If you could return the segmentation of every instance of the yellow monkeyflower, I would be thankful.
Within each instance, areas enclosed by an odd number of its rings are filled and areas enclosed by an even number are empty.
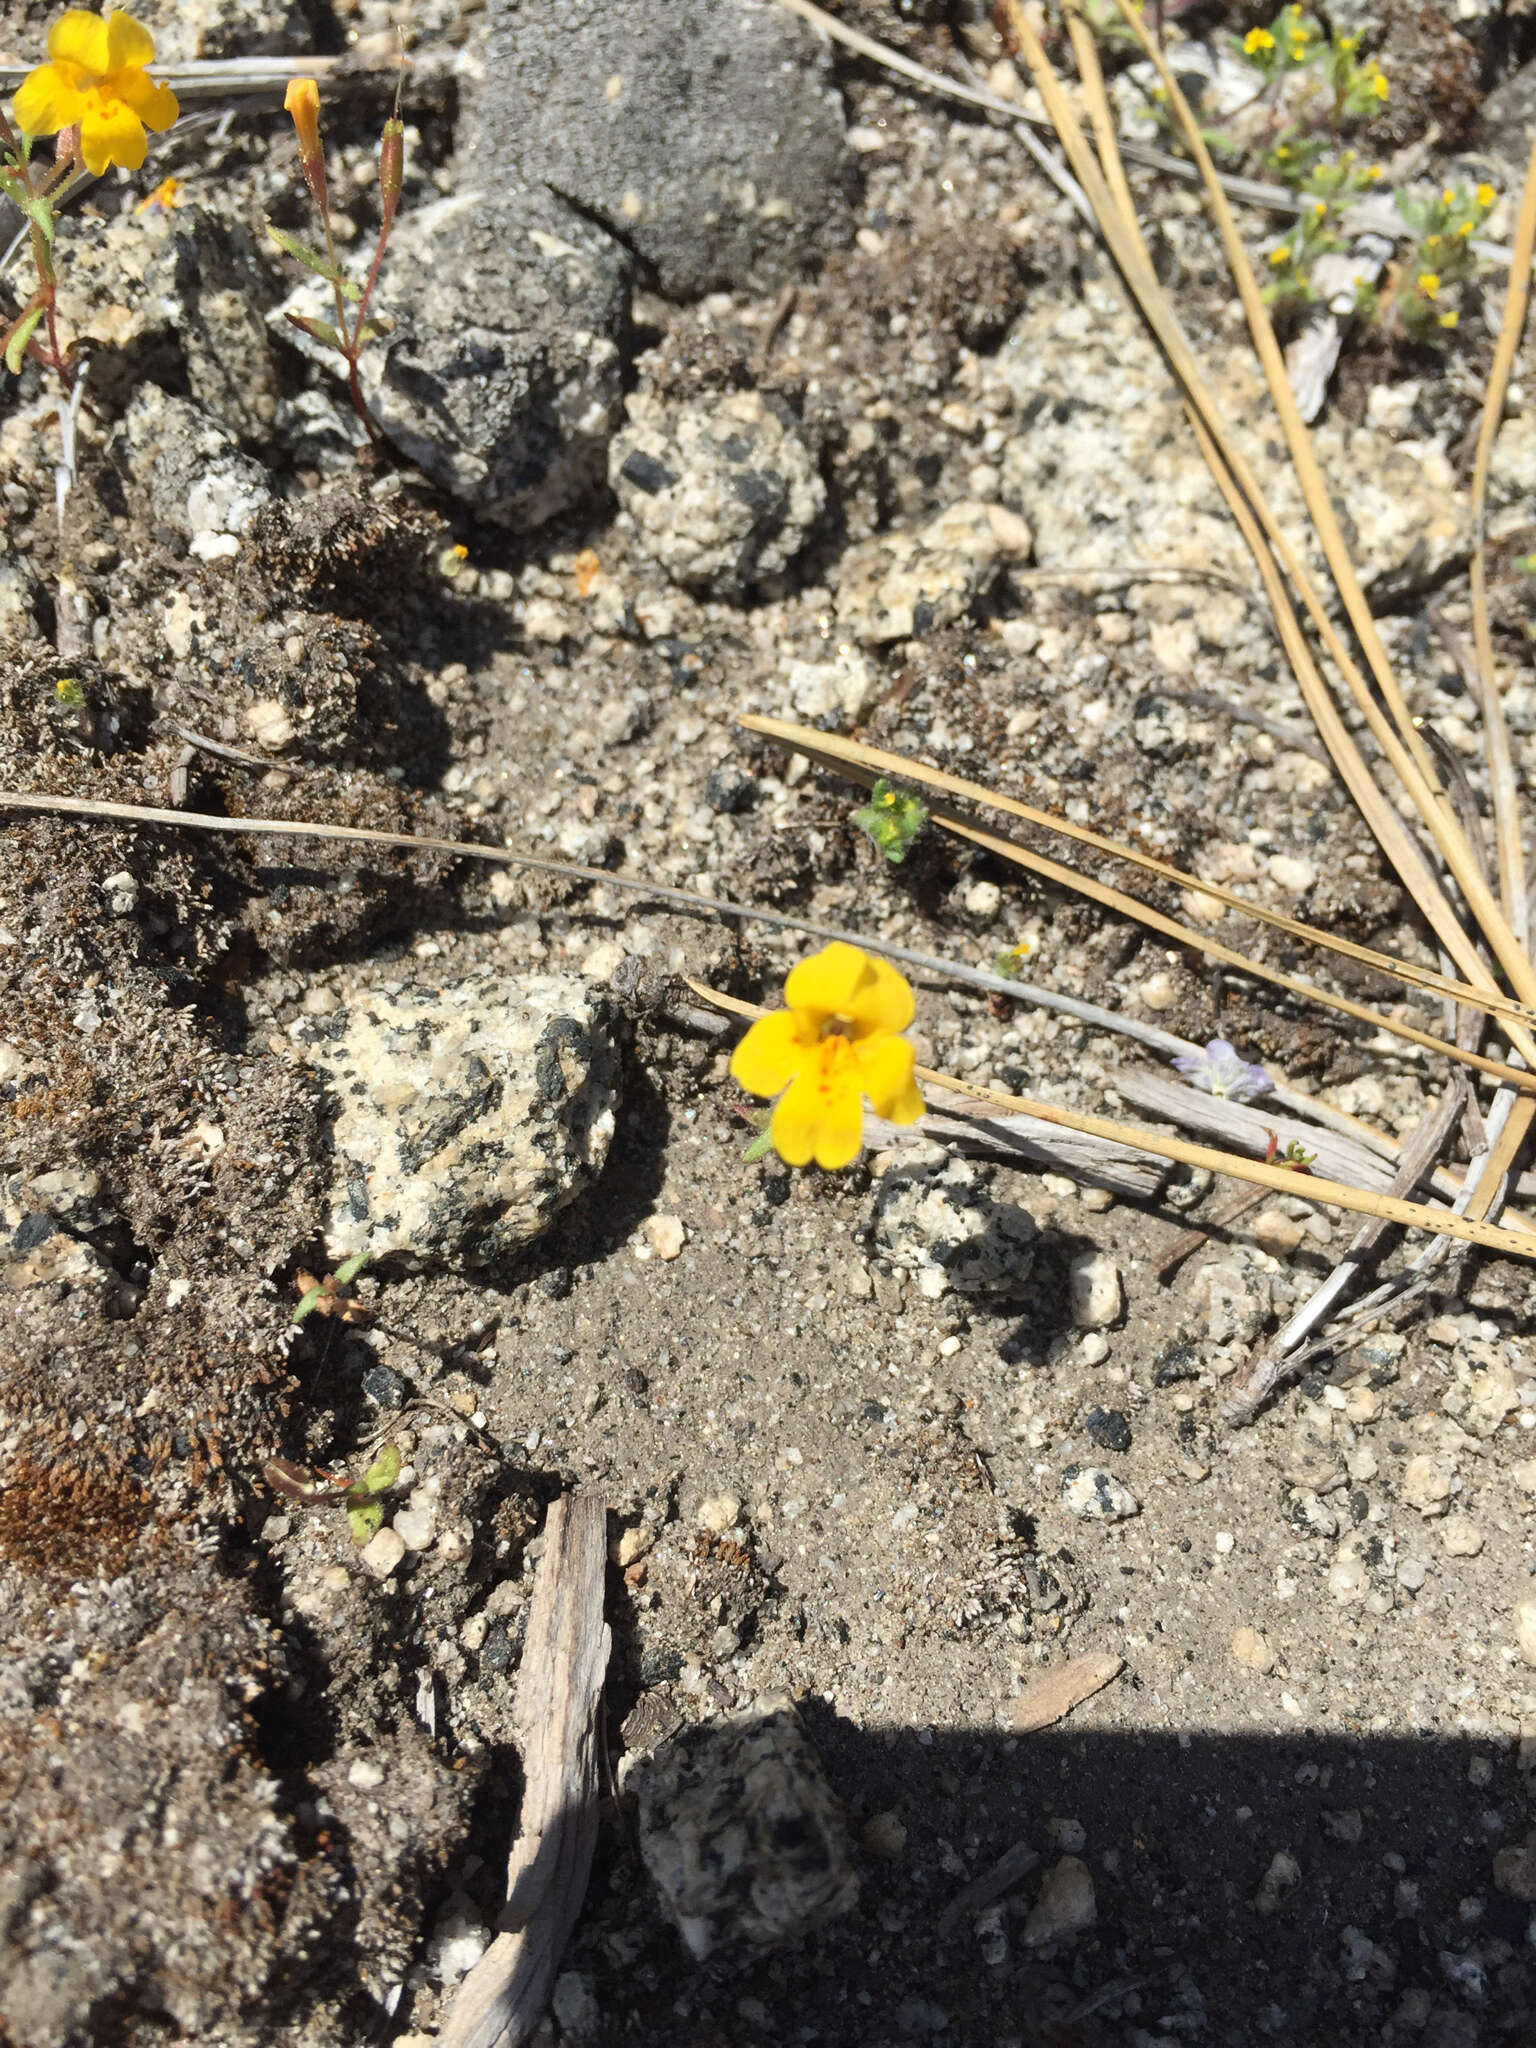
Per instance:
[[[1458,325],[1459,315],[1455,309],[1449,309],[1438,316],[1438,324],[1444,329],[1453,329]]]
[[[1441,284],[1441,278],[1437,273],[1426,271],[1420,273],[1416,280],[1419,290],[1428,298],[1432,300],[1437,297]]]
[[[1250,56],[1275,47],[1275,39],[1269,31],[1260,27],[1255,27],[1248,32],[1244,39],[1243,48],[1245,53]]]
[[[1389,82],[1386,74],[1377,69],[1371,80],[1371,89],[1379,100],[1385,101],[1389,95]]]
[[[1456,231],[1458,236],[1463,239],[1468,239],[1475,231],[1475,223],[1468,220],[1459,224]]]
[[[101,175],[111,163],[135,170],[143,164],[146,152],[145,127],[162,133],[178,119],[179,105],[170,89],[149,79],[144,68],[154,59],[154,41],[146,28],[122,10],[105,17],[91,11],[71,8],[48,31],[48,62],[33,69],[18,88],[13,105],[16,124],[29,135],[50,135],[79,124],[81,157],[92,175]]]
[[[1290,260],[1292,252],[1288,244],[1283,243],[1269,250],[1267,260],[1272,266],[1279,267]]]
[[[1483,182],[1476,187],[1475,196],[1478,205],[1485,211],[1491,209],[1497,196],[1494,188],[1489,183]]]
[[[786,1008],[757,1019],[737,1046],[729,1067],[732,1075],[748,1093],[777,1097],[768,1135],[782,1159],[796,1167],[814,1161],[826,1170],[844,1167],[853,1161],[862,1146],[862,1101],[867,1097],[877,1114],[897,1123],[913,1122],[925,1108],[914,1080],[914,1049],[899,1035],[911,1024],[915,1008],[911,987],[892,966],[840,940],[796,965],[785,982]]]

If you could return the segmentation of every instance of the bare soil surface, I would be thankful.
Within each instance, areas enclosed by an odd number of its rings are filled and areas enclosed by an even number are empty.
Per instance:
[[[930,1154],[892,1147],[837,1175],[753,1163],[724,1027],[680,977],[769,1004],[809,940],[620,889],[433,854],[11,813],[0,843],[0,2038],[17,2048],[181,2042],[300,2048],[430,2038],[495,1920],[520,1791],[512,1703],[544,1509],[563,1488],[598,1489],[610,1510],[608,1781],[594,1877],[546,2031],[574,2043],[1136,2048],[1356,2042],[1453,2048],[1536,2039],[1536,1656],[1514,1618],[1536,1575],[1536,1268],[1468,1255],[1408,1318],[1312,1371],[1241,1433],[1218,1419],[1232,1376],[1339,1258],[1351,1226],[1297,1196],[1260,1204],[1161,1277],[1169,1249],[1231,1192],[1178,1178],[1146,1205],[988,1158],[966,1167],[968,1198],[1033,1225],[1032,1253],[968,1294],[881,1219]],[[790,561],[739,586],[682,561],[620,480],[522,533],[488,523],[404,462],[355,460],[335,386],[283,338],[250,342],[271,410],[216,410],[190,325],[155,327],[116,241],[148,182],[100,187],[81,324],[139,323],[93,375],[79,481],[54,524],[52,412],[29,374],[0,414],[0,501],[17,590],[0,655],[0,787],[251,818],[302,819],[505,844],[983,965],[1022,945],[1032,980],[1243,1055],[1398,1137],[1439,1092],[1435,1063],[1206,963],[935,832],[893,868],[850,822],[856,794],[743,734],[741,712],[805,718],[977,778],[1382,949],[1435,958],[1346,795],[1311,757],[1296,690],[1255,607],[1210,582],[1041,588],[1025,566],[1183,565],[1209,511],[1200,460],[1102,251],[1003,129],[839,63],[858,235],[784,292],[744,287],[677,304],[636,281],[623,381],[635,425],[758,394],[824,493]],[[307,1275],[329,1272],[336,1113],[309,1049],[373,1000],[556,973],[600,990],[619,1064],[607,1152],[519,1253],[379,1259],[354,1287],[366,1318],[291,1320]],[[785,1946],[689,1956],[641,1860],[636,1789],[678,1732],[788,1693],[843,1812],[857,1903]],[[1419,710],[1477,777],[1476,721],[1425,607],[1465,625],[1465,486],[1449,455],[1475,426],[1491,333],[1470,317],[1442,357],[1351,341],[1319,440],[1378,581],[1384,631]],[[1109,1114],[1138,1047],[1039,1009],[917,973],[919,1057],[944,1071]],[[885,640],[864,633],[853,550],[989,504],[1024,522],[940,614]],[[1438,120],[1444,176],[1479,167],[1478,98],[1532,51],[1519,8],[1459,29],[1450,5],[1402,8],[1437,54],[1401,72],[1403,142]],[[142,223],[148,249],[249,232],[296,187],[290,138],[267,112],[180,142],[183,206]],[[1136,177],[1191,334],[1236,398],[1257,389],[1215,239],[1166,179]],[[192,551],[175,413],[129,433],[147,384],[217,420],[268,493],[232,550]],[[1511,458],[1496,502],[1495,596],[1522,782],[1536,766],[1523,585],[1530,480]],[[476,53],[478,15],[425,19],[408,206],[451,189],[456,50]],[[410,1468],[384,1507],[399,1544],[361,1557],[341,1508],[283,1500],[262,1477],[277,1455],[354,1478],[388,1442]],[[1002,55],[970,10],[867,4],[843,13],[934,64]],[[1122,1674],[1055,1729],[1014,1733],[1011,1702],[1040,1675],[1089,1650],[1123,1658]],[[1438,1009],[1243,925],[1256,952],[1438,1030]],[[366,163],[383,96],[337,101],[336,177]],[[369,5],[276,37],[292,52],[388,27]],[[1020,1843],[1038,1858],[1000,1898],[944,1911]],[[1135,1511],[1082,1516],[1069,1495],[1084,1467],[1107,1473]],[[248,275],[262,317],[292,284],[262,251]],[[10,6],[0,55],[32,53],[42,16]],[[1074,1307],[1073,1271],[1095,1256],[1108,1318]],[[1233,535],[1205,563],[1241,572]]]

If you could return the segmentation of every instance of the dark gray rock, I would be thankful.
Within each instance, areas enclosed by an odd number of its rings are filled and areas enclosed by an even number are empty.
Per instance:
[[[850,160],[827,50],[803,24],[761,0],[632,0],[620,9],[587,0],[491,0],[484,86],[471,118],[485,163],[530,185],[545,184],[636,252],[663,294],[685,300],[716,289],[772,288],[849,235]]]
[[[1536,134],[1536,62],[1525,64],[1485,97],[1481,109],[1482,142],[1487,150],[1505,167],[1508,182],[1517,188],[1523,179],[1533,138]]]
[[[526,529],[536,526],[602,483],[607,438],[621,420],[621,338],[627,322],[632,260],[618,244],[542,190],[504,187],[495,195],[471,187],[402,221],[391,244],[386,299],[396,329],[385,347],[365,352],[361,368],[365,397],[388,437],[429,475],[489,518]]]

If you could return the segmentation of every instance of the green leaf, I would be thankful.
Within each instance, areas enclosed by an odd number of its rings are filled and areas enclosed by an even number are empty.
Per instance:
[[[359,1549],[364,1548],[379,1531],[383,1524],[383,1506],[375,1500],[348,1508],[348,1519],[353,1539]]]
[[[742,1155],[743,1164],[753,1164],[764,1158],[774,1149],[770,1133],[765,1130],[753,1139]]]
[[[335,280],[344,299],[351,303],[356,303],[360,302],[362,295],[361,287],[347,279],[338,275]]]
[[[337,1267],[334,1277],[338,1285],[347,1285],[362,1271],[372,1256],[370,1252],[364,1251],[350,1256]]]
[[[401,1453],[393,1443],[385,1446],[363,1476],[361,1483],[370,1495],[387,1491],[397,1481],[402,1465]]]
[[[341,281],[336,267],[328,258],[309,248],[295,237],[268,221],[266,225],[268,232],[284,252],[308,270],[333,284]]]
[[[334,326],[322,320],[289,311],[286,316],[290,323],[323,345],[334,349],[339,353],[344,353],[342,341]]]
[[[323,1285],[317,1284],[303,1295],[296,1307],[292,1318],[293,1324],[300,1324],[309,1316],[324,1297],[325,1289]]]
[[[7,338],[5,348],[5,367],[13,374],[19,373],[30,340],[43,315],[44,307],[38,305],[23,313],[13,325]]]

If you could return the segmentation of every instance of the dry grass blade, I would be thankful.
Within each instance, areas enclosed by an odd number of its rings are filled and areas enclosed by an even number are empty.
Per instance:
[[[1493,450],[1526,317],[1532,259],[1536,249],[1536,146],[1533,142],[1516,232],[1515,252],[1503,319],[1489,377],[1475,453],[1471,490],[1474,542],[1471,571],[1474,648],[1494,816],[1500,893],[1513,930],[1529,944],[1529,911],[1517,787],[1503,707],[1496,676],[1487,600],[1486,539],[1486,496]]]
[[[1319,637],[1450,866],[1523,1000],[1536,998],[1536,971],[1519,951],[1442,796],[1426,780],[1411,749],[1377,703],[1219,412],[1166,293],[1156,277],[1135,224],[1126,219],[1019,0],[1004,0],[1008,24],[1055,123],[1072,168],[1096,209],[1105,239],[1197,416],[1198,441],[1256,558],[1297,682],[1335,766],[1421,913],[1469,984],[1492,993],[1495,980],[1414,840],[1387,801],[1338,712],[1295,616],[1279,568],[1297,591]],[[1511,1024],[1509,1034],[1528,1063],[1533,1046],[1529,1031]],[[1233,228],[1236,259],[1256,297],[1257,291]],[[1196,133],[1192,148],[1205,171],[1210,159]],[[1231,215],[1217,185],[1216,198],[1230,225]],[[1170,98],[1189,112],[1172,80]],[[1266,332],[1268,315],[1255,305]]]
[[[977,826],[938,799],[929,806],[932,819],[947,830],[994,855],[1139,922],[1181,946],[1197,951],[1302,999],[1332,1008],[1366,1025],[1483,1072],[1513,1088],[1536,1088],[1536,1075],[1478,1053],[1261,962],[1111,886]],[[867,785],[888,774],[933,790],[957,789],[973,799],[1020,813],[1053,829],[1095,840],[1114,855],[1152,866],[1149,860],[1109,841],[922,764],[828,734],[748,714],[743,724]],[[1368,963],[1409,982],[1417,972],[1386,955],[1370,955]],[[1210,896],[1229,894],[1168,869],[1165,875]],[[1265,915],[1241,897],[1228,898],[1244,914]],[[1309,928],[1284,919],[1298,936],[1323,943]],[[1471,991],[1466,999],[1473,1008],[1486,1004],[1481,992]]]
[[[1130,1146],[1168,1160],[1288,1194],[1303,1193],[1308,1200],[1522,1257],[1536,1258],[1536,1234],[1474,1221],[1448,1210],[1348,1186],[1154,1132],[1009,1093],[920,1066],[914,1070],[922,1083],[953,1091],[1012,1114],[1026,1115],[1115,1144]],[[762,1006],[750,1004],[688,979],[687,985],[702,999],[734,1015],[754,1020],[766,1013]]]
[[[1389,720],[1326,617],[1300,565],[1279,534],[1226,436],[1214,426],[1231,470],[1240,479],[1349,690],[1409,796],[1502,970],[1525,1002],[1536,1000],[1536,970],[1481,872],[1442,787],[1427,746],[1408,709],[1364,594],[1291,387],[1282,355],[1230,207],[1196,121],[1174,75],[1138,13],[1123,0],[1116,7],[1155,67],[1180,131],[1199,168],[1289,452],[1334,581],[1373,678],[1390,713]],[[1446,899],[1437,886],[1427,891],[1417,863],[1405,869],[1385,847],[1461,971],[1476,983],[1486,979],[1472,936],[1452,918],[1449,929],[1440,927]],[[1022,17],[1016,0],[1008,0],[1010,20]]]

